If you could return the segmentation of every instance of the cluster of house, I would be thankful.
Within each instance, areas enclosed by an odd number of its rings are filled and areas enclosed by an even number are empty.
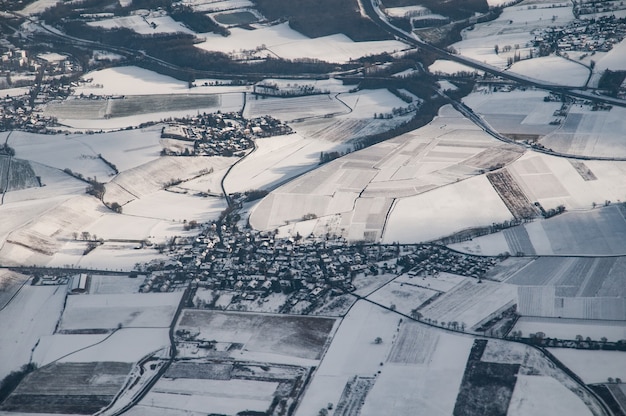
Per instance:
[[[542,45],[555,46],[558,51],[571,51],[600,52],[609,51],[626,36],[626,19],[619,19],[614,16],[606,16],[590,20],[574,20],[566,26],[548,28],[540,36],[536,36],[533,43],[535,47],[541,47]]]
[[[286,296],[285,305],[289,306],[305,300],[312,307],[323,304],[328,298],[354,291],[353,279],[360,275],[398,274],[408,272],[412,275],[433,275],[442,271],[480,278],[497,262],[497,258],[472,256],[451,251],[443,246],[431,245],[391,245],[351,243],[340,237],[331,236],[278,238],[274,232],[259,232],[213,223],[204,229],[196,239],[176,248],[177,256],[158,271],[148,275],[142,287],[142,292],[167,291],[177,290],[187,287],[191,279],[191,287],[231,291],[239,299],[248,301],[261,299],[272,293],[281,293]]]
[[[3,52],[0,57],[0,131],[12,130],[16,129],[38,133],[47,133],[49,125],[55,121],[52,117],[40,115],[36,111],[37,105],[58,99],[64,99],[71,94],[72,84],[66,77],[80,72],[80,65],[67,56],[53,53],[41,54],[32,56],[28,51],[14,47],[5,40],[0,43],[0,48]],[[3,94],[3,90],[11,89],[7,93]]]
[[[612,1],[600,1],[596,0],[584,1],[582,0],[578,2],[573,1],[574,10],[574,14],[578,17],[582,15],[588,15],[602,13],[606,14],[614,12],[620,10],[624,10],[624,3],[622,0]]]
[[[250,139],[254,136],[258,138],[289,134],[294,133],[290,127],[278,120],[270,116],[265,116],[247,120],[238,113],[219,113],[199,114],[195,116],[176,120],[163,127],[160,137],[194,143],[192,152],[187,148],[181,152],[164,149],[163,154],[174,155],[232,156],[251,148],[253,144]]]

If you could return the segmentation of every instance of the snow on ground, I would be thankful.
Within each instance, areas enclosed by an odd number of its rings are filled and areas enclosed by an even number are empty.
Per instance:
[[[434,63],[430,65],[428,69],[430,73],[439,74],[452,75],[461,72],[471,73],[478,72],[476,73],[482,73],[473,68],[453,61],[438,59]]]
[[[139,199],[162,190],[169,185],[209,174],[211,169],[219,171],[231,165],[237,158],[219,157],[163,157],[121,173],[106,185],[105,202],[117,202],[123,205],[132,200]],[[145,212],[143,215],[150,216]]]
[[[26,15],[30,15],[30,16],[42,13],[43,11],[56,5],[59,2],[56,0],[37,0],[29,4],[23,9],[22,9],[21,13]]]
[[[203,86],[204,82],[211,81],[199,79],[194,83],[198,86],[190,89],[188,82],[177,79],[135,66],[122,66],[103,69],[87,73],[81,79],[90,81],[81,85],[74,90],[74,95],[83,94],[87,96],[91,94],[103,96],[114,95],[126,95],[179,94],[203,94],[233,92],[244,92],[250,87],[241,86],[227,87]]]
[[[540,57],[532,59],[519,61],[511,66],[508,71],[547,82],[552,83],[570,86],[584,86],[590,74],[590,70],[581,64],[558,56],[549,56],[545,57]]]
[[[95,294],[115,294],[138,293],[143,281],[141,278],[130,278],[126,276],[114,275],[105,275],[95,274],[91,276],[89,284],[89,292]]]
[[[7,241],[0,251],[0,258],[7,264],[46,264],[65,241],[69,240],[74,232],[79,232],[84,227],[102,215],[106,209],[95,198],[84,195],[79,195],[53,207],[41,215],[32,219],[31,221],[16,229],[7,237]]]
[[[505,8],[500,16],[495,20],[475,25],[472,30],[465,29],[462,33],[463,40],[452,45],[461,55],[502,68],[506,67],[508,58],[513,58],[514,54],[519,54],[522,59],[526,59],[529,54],[530,44],[534,37],[541,30],[553,26],[560,26],[566,24],[574,19],[571,4],[560,4],[560,7],[551,7],[552,2],[547,2],[537,5],[536,9],[529,5],[518,5]],[[507,52],[503,51],[505,46],[510,46],[511,50]],[[499,53],[495,52],[495,45],[498,45]]]
[[[577,335],[581,335],[585,338],[590,337],[592,340],[599,341],[604,337],[609,341],[615,342],[626,338],[626,323],[622,321],[611,321],[589,320],[554,318],[528,317],[521,317],[517,322],[513,330],[522,331],[522,336],[527,336],[532,333],[543,332],[547,337],[571,340],[575,340]]]
[[[45,114],[54,116],[63,127],[57,127],[58,131],[81,130],[89,132],[98,132],[123,129],[140,126],[140,124],[177,118],[191,117],[203,112],[210,113],[220,111],[225,113],[241,111],[244,101],[244,93],[234,93],[214,94],[204,98],[202,103],[192,104],[181,100],[179,96],[171,94],[157,98],[135,96],[134,101],[139,105],[118,116],[107,117],[106,113],[111,107],[115,108],[117,99],[106,99],[92,107],[86,107],[85,112],[73,111],[77,104],[72,102],[53,103],[48,105],[44,110]],[[161,105],[154,107],[156,101]],[[91,100],[86,102],[92,104]]]
[[[373,118],[374,114],[383,113],[391,113],[393,108],[403,108],[409,105],[386,89],[377,89],[375,90],[360,90],[354,93],[342,94],[337,97],[352,109],[349,116],[352,118]],[[419,99],[413,95],[415,105],[419,104]],[[405,92],[410,97],[412,94]]]
[[[463,102],[479,114],[495,129],[503,134],[537,135],[542,136],[557,130],[558,126],[549,124],[556,119],[554,113],[562,107],[560,102],[545,102],[544,98],[549,95],[544,91],[529,89],[525,90],[501,91],[495,92],[487,88],[483,88],[463,98]]]
[[[620,378],[626,381],[626,353],[621,351],[583,350],[563,348],[549,348],[548,350],[557,357],[557,359],[567,366],[571,370],[575,372],[586,384],[603,383],[607,382],[608,378]]]
[[[0,96],[4,98],[8,96],[13,97],[17,97],[29,94],[31,88],[27,87],[18,87],[16,88],[12,88],[0,89]]]
[[[621,71],[626,70],[626,38],[618,44],[613,47],[607,54],[597,61],[597,63],[594,69],[594,72],[601,74],[607,69],[614,71],[622,70]]]
[[[147,238],[156,242],[161,242],[169,237],[178,236],[195,235],[195,231],[186,233],[183,229],[184,225],[182,221],[167,221],[139,216],[134,216],[123,214],[108,213],[103,216],[89,225],[84,230],[96,235],[107,240],[111,239],[126,240],[143,240]]]
[[[160,135],[162,126],[157,125],[145,128],[90,135],[79,135],[71,136],[77,141],[89,147],[94,153],[102,155],[106,160],[114,164],[120,172],[130,169],[159,158],[161,149],[160,140]]]
[[[32,360],[40,367],[41,367],[63,358],[82,349],[87,348],[101,342],[109,336],[106,334],[55,334],[42,337],[34,350]],[[91,361],[100,361],[97,358]]]
[[[168,191],[162,190],[135,200],[130,202],[124,206],[124,213],[130,215],[162,219],[164,220],[189,221],[194,220],[200,223],[217,219],[219,215],[227,206],[225,199],[213,197],[204,197],[187,194],[181,194]]]
[[[468,228],[490,225],[494,222],[503,222],[513,217],[484,175],[473,178],[433,190],[420,195],[402,199],[397,201],[392,210],[388,219],[383,239],[385,243],[399,242],[408,243],[427,241],[443,237]]]
[[[100,181],[107,180],[113,173],[112,169],[99,159],[97,153],[88,145],[82,142],[74,140],[75,136],[53,135],[43,135],[18,131],[14,131],[9,140],[9,145],[15,149],[16,157],[23,158],[62,170],[67,168],[76,173],[80,173],[85,177],[98,177]]]
[[[331,162],[278,188],[254,207],[250,218],[251,226],[262,229],[273,229],[300,220],[307,214],[314,214],[319,218],[315,233],[331,232],[353,240],[378,241],[382,232],[394,199],[411,197],[441,186],[451,184],[479,173],[478,167],[489,163],[493,156],[504,162],[513,160],[520,155],[518,148],[504,147],[448,107],[444,107],[437,118],[427,126],[396,138],[347,155]],[[461,185],[463,192],[469,192],[466,185]]]
[[[90,269],[130,271],[134,269],[137,263],[145,263],[154,260],[160,259],[165,260],[169,258],[167,255],[162,255],[153,249],[137,250],[138,243],[126,243],[108,242],[98,247],[85,256],[80,257],[75,264],[81,267]]]
[[[255,6],[250,0],[183,0],[182,3],[191,7],[197,12],[211,12],[229,10],[237,9],[242,8],[251,8]]]
[[[276,118],[285,121],[295,121],[307,118],[319,118],[332,115],[345,114],[351,112],[349,108],[334,96],[323,94],[317,95],[290,98],[270,97],[264,99],[257,96],[253,99],[247,101],[244,113],[244,117],[250,118],[257,117],[269,114]]]
[[[386,14],[391,17],[399,17],[397,18],[411,17],[421,15],[429,15],[430,11],[426,7],[417,5],[418,6],[393,7],[383,9]]]
[[[97,27],[105,29],[114,29],[123,28],[132,30],[141,35],[146,35],[180,33],[193,34],[195,33],[181,23],[174,20],[169,16],[148,16],[132,15],[100,20],[91,22],[87,22],[87,26]]]
[[[381,372],[377,377],[376,382],[365,400],[361,414],[368,416],[387,414],[426,416],[442,416],[452,414],[465,368],[467,359],[472,343],[472,339],[468,337],[463,337],[440,333],[424,328],[429,333],[428,337],[435,339],[435,349],[423,364],[386,362],[384,366],[379,368]],[[416,348],[429,348],[422,344]],[[397,336],[395,342],[401,341]]]
[[[62,358],[60,362],[92,362],[97,361],[128,362],[133,363],[156,351],[170,346],[170,342],[168,334],[170,328],[122,328],[114,332],[102,342]],[[165,326],[169,323],[165,321]]]
[[[136,327],[167,328],[172,320],[180,299],[182,292],[175,292],[171,293],[126,294],[110,295],[72,295],[68,297],[61,321],[59,325],[59,330],[71,330],[100,329],[113,330],[120,324],[124,327]]]
[[[576,416],[589,416],[593,414],[588,407],[573,393],[555,379],[548,376],[521,375],[517,375],[517,380],[509,406],[507,415],[512,416],[525,416],[529,415],[542,416],[549,416],[557,414]]]
[[[555,151],[577,155],[611,157],[626,157],[626,144],[623,139],[623,133],[626,129],[626,108],[614,106],[610,111],[594,111],[592,106],[572,105],[569,110],[567,117],[563,119],[560,127],[542,139],[541,144]]]
[[[35,346],[41,337],[52,334],[62,312],[67,290],[67,285],[51,286],[32,286],[28,285],[23,287],[10,304],[0,311],[0,330],[2,334],[0,338],[0,379],[2,379],[12,371],[18,370],[21,366],[27,364],[30,360],[31,351]]]
[[[213,414],[236,414],[244,410],[262,412],[266,411],[272,403],[273,395],[280,383],[277,382],[235,379],[225,380],[189,379],[175,379],[161,378],[140,403],[144,407],[163,409],[167,411],[181,409],[187,412],[198,412],[207,413],[207,408]]]
[[[298,134],[256,139],[257,149],[234,167],[227,176],[224,184],[228,193],[241,192],[253,189],[271,189],[293,178],[318,166],[321,152],[344,151],[344,146],[338,143],[323,140],[307,139]],[[219,190],[211,188],[215,192]]]
[[[244,50],[251,51],[259,50],[255,53],[260,57],[276,56],[286,59],[308,58],[341,63],[364,56],[409,49],[407,45],[396,40],[383,41],[355,42],[342,34],[338,34],[311,39],[291,29],[286,21],[281,24],[250,30],[239,28],[231,28],[231,35],[225,38],[216,34],[204,34],[206,41],[195,45],[205,50],[237,54]]]
[[[351,309],[343,320],[310,384],[302,401],[298,407],[296,415],[309,415],[316,414],[321,408],[325,408],[329,402],[336,405],[347,381],[355,375],[374,376],[379,369],[385,371],[384,367],[380,367],[380,363],[385,361],[392,345],[392,341],[396,333],[399,318],[396,314],[364,301],[358,301]],[[373,341],[378,337],[382,338],[382,343],[376,345]]]

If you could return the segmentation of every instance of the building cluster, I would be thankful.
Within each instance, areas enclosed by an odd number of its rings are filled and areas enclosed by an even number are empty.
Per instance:
[[[604,16],[596,19],[588,20],[574,20],[566,26],[548,28],[539,36],[535,37],[534,42],[534,47],[554,47],[557,51],[561,51],[565,52],[569,51],[598,52],[605,52],[610,50],[626,36],[626,19],[619,19],[614,16]]]
[[[180,152],[164,149],[162,154],[173,155],[232,156],[253,147],[252,137],[260,138],[294,133],[292,129],[278,120],[270,116],[265,116],[247,120],[238,113],[218,113],[209,114],[203,113],[193,117],[178,119],[162,128],[161,138],[173,139],[193,143],[193,150],[186,149]]]
[[[616,12],[614,11],[624,10],[624,2],[621,0],[612,1],[600,0],[582,0],[578,1],[578,2],[574,0],[573,3],[574,8],[573,9],[575,16],[579,17],[585,15],[591,15],[601,13],[606,14]]]
[[[312,309],[326,302],[329,298],[354,291],[353,279],[360,275],[398,274],[408,272],[412,275],[444,271],[479,278],[497,262],[496,258],[476,257],[451,251],[442,246],[430,245],[390,245],[350,243],[343,238],[334,236],[278,238],[274,232],[261,232],[213,223],[204,228],[196,239],[174,247],[175,260],[159,265],[158,270],[148,274],[142,288],[143,292],[179,290],[188,286],[191,280],[191,288],[204,288],[232,292],[236,299],[249,301],[260,300],[274,293],[282,293],[286,298],[281,312],[288,312],[292,306],[304,300]]]
[[[0,46],[0,131],[17,130],[39,133],[47,133],[49,126],[56,121],[51,117],[39,115],[36,111],[37,105],[44,104],[52,100],[62,100],[71,94],[72,84],[68,77],[80,73],[80,65],[71,58],[58,54],[46,54],[32,55],[26,50],[15,47],[5,40]],[[3,94],[3,89],[12,89],[11,94]]]

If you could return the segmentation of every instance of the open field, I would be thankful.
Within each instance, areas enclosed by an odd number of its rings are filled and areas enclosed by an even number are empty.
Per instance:
[[[502,91],[494,92],[487,88],[483,87],[463,98],[463,102],[483,117],[490,125],[503,134],[511,136],[517,134],[544,136],[556,130],[558,126],[548,124],[556,118],[552,114],[561,108],[561,102],[545,102],[544,97],[548,96],[545,91],[529,89],[525,90]]]
[[[388,307],[395,305],[396,310],[404,314],[410,315],[412,310],[420,307],[425,302],[436,295],[439,292],[405,283],[391,282],[367,297],[367,299]]]
[[[1,406],[0,410],[26,412],[37,412],[43,409],[49,412],[62,413],[92,414],[108,404],[122,386],[131,367],[131,364],[114,362],[93,362],[89,363],[72,363],[54,364],[37,370],[26,377]]]
[[[169,191],[162,190],[132,201],[125,205],[123,209],[124,214],[169,220],[176,220],[181,222],[185,220],[189,221],[194,220],[200,223],[209,221],[218,218],[220,213],[228,206],[225,199],[214,197],[205,197],[187,194],[181,194]]]
[[[75,331],[98,330],[114,330],[120,324],[124,327],[146,327],[161,328],[169,326],[181,296],[181,292],[171,293],[130,294],[108,295],[76,295],[68,296],[65,308],[58,330],[67,333]]]
[[[158,94],[178,94],[182,95],[193,94],[204,94],[234,92],[243,92],[251,88],[243,86],[203,86],[204,80],[196,80],[197,87],[189,88],[189,83],[145,69],[134,66],[122,66],[103,69],[87,73],[83,77],[84,82],[74,90],[74,94],[78,96],[82,94],[88,96],[92,94],[98,96],[124,96]]]
[[[2,379],[12,371],[16,371],[23,365],[29,363],[31,351],[41,337],[52,334],[63,310],[63,306],[66,296],[67,286],[35,286],[25,285],[10,304],[0,312],[0,330],[3,335],[0,339],[0,354],[3,358],[0,362],[0,379]]]
[[[258,117],[269,114],[281,120],[288,122],[314,117],[323,117],[327,115],[341,114],[349,112],[348,108],[335,98],[329,95],[316,95],[290,98],[274,97],[269,97],[265,98],[257,97],[248,101],[244,113],[244,117],[251,118]]]
[[[472,329],[491,315],[517,302],[517,288],[512,285],[488,282],[477,283],[477,281],[469,280],[441,296],[434,302],[420,310],[424,317],[440,323],[457,321],[459,325],[464,324],[467,329]]]
[[[119,294],[138,293],[142,282],[141,277],[137,278],[130,278],[126,276],[112,275],[105,275],[95,274],[90,276],[89,293],[102,295],[109,294]]]
[[[321,152],[343,151],[345,146],[340,143],[334,143],[329,141],[306,138],[299,134],[272,137],[255,140],[257,149],[231,170],[224,183],[227,192],[243,192],[253,189],[271,189],[287,181],[291,178],[313,169],[319,165]],[[218,191],[219,188],[212,187],[211,190]]]
[[[212,34],[204,34],[206,41],[195,46],[208,51],[217,51],[229,54],[233,53],[234,57],[239,57],[240,51],[251,51],[255,57],[277,56],[286,59],[297,59],[301,58],[318,59],[330,62],[343,63],[368,55],[405,50],[409,47],[401,42],[394,40],[355,42],[343,34],[330,35],[311,39],[291,29],[286,21],[285,23],[248,30],[241,28],[230,28],[231,35],[225,38],[220,35]]]
[[[8,269],[0,269],[0,308],[4,308],[8,304],[11,299],[30,278],[31,276],[12,271]]]
[[[626,156],[626,147],[621,135],[626,127],[626,109],[617,106],[608,111],[594,111],[591,106],[582,106],[574,105],[569,109],[568,114],[561,127],[541,140],[541,144],[548,148],[564,153],[587,156],[622,157]]]
[[[106,29],[117,29],[122,28],[129,29],[139,34],[145,35],[149,35],[171,33],[180,33],[195,34],[183,24],[174,20],[169,16],[149,16],[132,15],[130,16],[125,16],[108,19],[99,20],[86,23],[90,26]]]
[[[255,207],[250,218],[251,226],[260,229],[272,229],[301,219],[305,214],[312,213],[319,217],[317,229],[324,233],[329,232],[329,226],[334,227],[332,232],[343,235],[352,240],[378,241],[389,220],[384,240],[407,242],[423,241],[449,234],[463,228],[510,219],[510,214],[485,178],[475,178],[466,184],[463,180],[479,174],[481,166],[494,160],[493,151],[484,153],[487,149],[497,147],[503,160],[513,160],[521,154],[502,146],[453,111],[444,106],[437,118],[427,126],[393,139],[347,155],[324,165],[312,172],[306,174],[275,190]],[[474,209],[466,209],[468,215],[457,219],[458,203],[466,204],[475,201]],[[453,224],[442,220],[447,211],[456,214],[448,216],[458,222]],[[478,193],[490,203],[474,199]],[[341,214],[338,223],[331,226],[337,214]],[[451,186],[426,192],[456,182],[460,183]],[[393,229],[402,233],[395,236]],[[407,228],[405,224],[415,224]],[[474,197],[468,200],[469,193]]]
[[[299,316],[279,316],[259,314],[197,310],[184,310],[176,328],[201,332],[197,339],[210,340],[216,340],[220,342],[235,342],[244,344],[243,348],[250,351],[291,356],[315,360],[320,360],[336,319]]]
[[[608,378],[619,378],[623,380],[626,379],[626,353],[619,351],[593,351],[562,348],[552,348],[548,350],[560,361],[577,374],[586,384],[603,383],[607,382]]]
[[[569,390],[552,377],[545,376],[525,375],[519,374],[509,404],[507,415],[512,416],[525,416],[529,415],[544,416],[550,416],[556,414],[561,414],[575,416],[588,416],[592,415],[589,409],[576,396],[573,392]]]
[[[428,364],[431,360],[439,341],[439,334],[434,330],[419,323],[408,321],[401,325],[399,335],[395,340],[391,351],[388,358],[388,362],[392,363],[407,364]]]
[[[558,216],[521,225],[525,230],[518,231],[510,229],[506,231],[508,239],[503,232],[475,238],[471,241],[453,244],[452,248],[471,253],[487,255],[496,255],[506,251],[515,254],[520,246],[520,236],[527,234],[529,238],[524,238],[523,246],[526,254],[573,256],[621,256],[626,254],[626,221],[616,205],[593,210],[573,212],[566,212]],[[594,292],[591,286],[586,293]],[[607,284],[615,286],[614,282]],[[616,275],[612,279],[619,279]],[[510,238],[515,234],[515,239]],[[624,267],[620,264],[620,269]]]
[[[590,70],[582,64],[577,62],[571,61],[559,56],[547,56],[519,61],[511,66],[508,71],[550,83],[572,86],[584,86],[588,77],[590,74]],[[546,68],[551,68],[547,72]]]
[[[126,171],[116,176],[114,180],[107,184],[104,202],[117,202],[123,205],[132,200],[146,196],[163,189],[170,183],[187,180],[207,174],[212,169],[219,170],[230,165],[236,159],[223,157],[162,157],[153,161]]]

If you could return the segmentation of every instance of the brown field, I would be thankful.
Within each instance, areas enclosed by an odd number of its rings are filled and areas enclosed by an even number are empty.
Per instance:
[[[0,410],[30,413],[41,412],[44,408],[47,413],[92,414],[111,402],[115,395],[121,388],[132,366],[128,363],[110,362],[91,362],[89,363],[55,363],[37,370],[26,377],[0,407]]]
[[[536,208],[531,203],[528,198],[524,193],[519,185],[510,174],[506,168],[498,171],[487,174],[488,179],[511,213],[517,219],[531,218],[537,216],[538,212]]]

